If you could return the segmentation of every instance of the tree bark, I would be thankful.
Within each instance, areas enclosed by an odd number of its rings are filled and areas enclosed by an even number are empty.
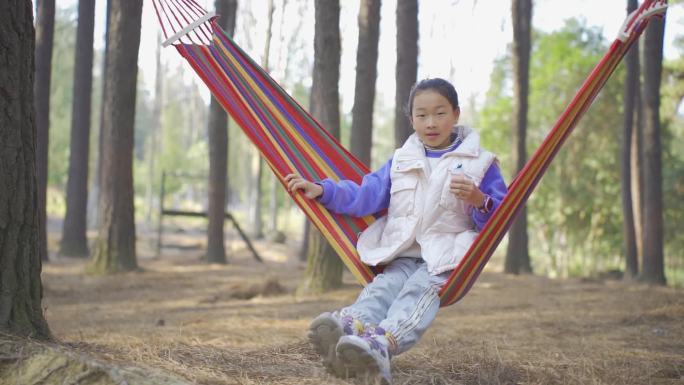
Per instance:
[[[417,79],[418,45],[419,34],[418,17],[418,4],[417,0],[398,0],[396,14],[397,38],[396,87],[395,98],[395,146],[400,147],[413,132],[413,130],[408,119],[409,112],[406,108],[410,91]]]
[[[513,139],[513,154],[512,159],[515,174],[521,171],[527,161],[526,148],[526,139],[529,87],[529,68],[531,45],[532,0],[512,0],[512,17],[514,38],[513,43],[513,62],[515,78],[514,85],[514,116]],[[529,254],[527,227],[527,211],[524,207],[510,229],[508,246],[505,261],[505,272],[515,274],[532,272]]]
[[[109,28],[105,29],[105,44],[104,55],[102,65],[102,87],[100,108],[98,141],[97,156],[96,161],[95,174],[88,197],[88,204],[87,212],[89,227],[96,227],[99,220],[98,216],[99,212],[98,208],[99,198],[101,187],[102,161],[103,145],[104,110],[105,106],[105,102],[108,87],[106,75],[108,66],[109,40]],[[112,0],[106,0],[106,24],[108,27],[111,17]]]
[[[39,243],[41,259],[48,260],[47,241],[47,221],[46,208],[48,169],[49,125],[49,111],[52,53],[54,33],[55,0],[43,0],[38,3],[35,37],[35,81],[34,85],[35,121],[37,133],[36,142],[36,165],[38,181],[39,217],[40,224],[39,229]]]
[[[0,218],[0,333],[42,339],[50,338],[50,332],[41,310],[42,288],[41,279],[42,259],[39,228],[45,224],[39,220],[39,186],[36,173],[36,125],[34,105],[34,50],[35,38],[31,2],[11,0],[0,3],[0,60],[0,148]]]
[[[644,89],[643,93],[644,103],[644,214],[644,250],[642,276],[644,281],[655,284],[665,285],[663,241],[664,242],[663,224],[662,189],[662,152],[660,136],[660,93],[663,53],[664,23],[661,18],[653,18],[645,31],[644,68]]]
[[[356,74],[354,104],[352,110],[351,144],[350,148],[352,153],[368,167],[371,163],[371,155],[375,90],[377,71],[379,32],[381,0],[362,0],[358,16],[359,35],[356,62]]]
[[[314,70],[310,102],[312,115],[337,138],[339,138],[340,124],[338,83],[339,79],[341,45],[339,23],[340,9],[339,0],[315,0]],[[336,253],[318,230],[311,228],[307,256],[307,267],[304,279],[298,291],[309,293],[318,293],[340,287],[342,282],[343,265]]]
[[[254,239],[261,239],[264,237],[263,228],[262,211],[261,207],[262,203],[262,183],[263,169],[261,155],[256,151],[255,151],[251,166],[251,177],[252,175],[250,197],[251,201],[249,215],[250,215],[251,235]]]
[[[254,184],[255,188],[251,213],[252,232],[255,239],[262,239],[264,236],[263,206],[264,196],[264,191],[263,186],[265,163],[263,157],[259,154],[257,158],[256,167],[256,176]],[[265,46],[261,62],[262,66],[266,72],[270,72],[269,63],[270,49],[272,34],[273,16],[275,8],[273,0],[268,0],[267,10],[268,14],[267,19],[268,26],[267,26]]]
[[[109,87],[104,99],[103,140],[101,186],[98,209],[98,233],[93,252],[93,260],[88,270],[92,274],[104,274],[137,269],[135,243],[135,229],[133,199],[133,177],[132,173],[134,120],[135,116],[137,65],[140,36],[142,0],[111,0],[111,15],[109,25],[108,58],[106,80]]]
[[[626,55],[625,60],[626,71],[624,105],[624,121],[621,151],[621,176],[623,216],[623,227],[625,262],[625,278],[632,279],[638,275],[638,263],[634,217],[632,206],[631,179],[631,166],[632,134],[636,107],[635,103],[636,91],[639,83],[638,78],[638,44],[635,44]],[[627,15],[638,7],[638,0],[627,0]]]
[[[147,203],[145,221],[151,225],[153,213],[158,212],[158,207],[155,206],[155,196],[154,185],[160,176],[156,174],[156,163],[158,155],[160,152],[160,145],[162,133],[162,109],[164,101],[164,75],[165,67],[161,60],[161,44],[158,44],[156,49],[155,62],[155,82],[154,99],[152,111],[152,124],[148,141],[148,153],[146,157],[148,165],[148,170],[146,188],[146,199]],[[158,31],[157,40],[159,42],[163,41],[161,31]]]
[[[643,145],[644,141],[643,126],[643,120],[642,85],[641,76],[638,76],[635,97],[634,125],[632,131],[631,156],[631,182],[632,204],[634,219],[635,234],[637,257],[638,262],[643,260],[643,236],[644,218],[643,211],[644,169],[643,164],[644,152]],[[641,70],[642,66],[640,60],[637,60],[637,73],[641,74]]]
[[[86,231],[86,221],[89,151],[93,55],[93,42],[95,1],[81,0],[78,6],[78,20],[74,74],[71,139],[68,177],[66,199],[66,213],[63,226],[63,231],[59,254],[80,257],[88,257],[88,249]]]
[[[226,204],[227,178],[228,140],[228,121],[226,112],[216,99],[212,97],[210,106],[209,117],[209,195],[208,204],[207,261],[211,263],[227,263],[224,241],[225,208]],[[215,6],[217,13],[221,16],[218,21],[227,34],[232,37],[234,32],[237,8],[237,0],[215,0]]]

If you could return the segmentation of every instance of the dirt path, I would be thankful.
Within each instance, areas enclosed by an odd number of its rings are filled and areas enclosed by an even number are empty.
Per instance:
[[[257,244],[268,262],[259,266],[246,251],[239,251],[227,266],[203,265],[196,252],[140,261],[144,271],[98,278],[83,275],[84,261],[60,260],[44,265],[46,315],[53,333],[63,344],[113,363],[157,368],[198,384],[344,384],[348,382],[328,376],[304,338],[310,319],[321,312],[343,306],[354,299],[360,288],[347,276],[345,288],[319,297],[296,297],[292,294],[303,272],[303,265],[292,261],[293,249],[281,245]],[[461,303],[443,309],[434,325],[414,349],[393,359],[395,384],[684,384],[684,291],[607,281],[552,280],[536,277],[513,277],[486,271],[471,292]],[[254,285],[270,278],[281,286],[271,285],[269,290],[276,295],[246,299],[262,288]]]

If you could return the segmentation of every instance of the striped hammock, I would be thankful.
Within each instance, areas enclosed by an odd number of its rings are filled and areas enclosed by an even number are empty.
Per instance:
[[[154,0],[153,4],[166,39],[164,46],[173,45],[207,85],[215,97],[256,146],[282,184],[286,175],[295,172],[310,180],[319,180],[325,178],[352,180],[359,183],[369,169],[357,160],[230,38],[217,24],[215,15],[207,12],[194,0]],[[507,195],[493,214],[447,282],[440,293],[442,306],[454,304],[468,292],[562,145],[630,47],[643,31],[652,16],[664,16],[667,2],[662,0],[645,0],[639,8],[627,17],[616,40],[590,74],[540,146],[511,184]],[[372,280],[375,274],[371,268],[361,262],[355,248],[358,234],[375,220],[375,216],[358,218],[332,213],[313,200],[309,200],[300,193],[294,193],[292,198],[327,239],[357,280],[364,285]]]

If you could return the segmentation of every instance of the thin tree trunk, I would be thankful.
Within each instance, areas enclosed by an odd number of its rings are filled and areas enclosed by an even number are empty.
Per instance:
[[[341,45],[339,23],[340,9],[339,0],[315,0],[314,70],[310,102],[312,115],[338,139],[340,130],[339,97],[338,84],[339,80]],[[299,288],[300,293],[318,293],[340,287],[342,283],[343,264],[335,252],[319,231],[312,228],[310,232],[307,256],[307,267],[304,279]]]
[[[396,14],[397,38],[396,87],[395,98],[395,121],[394,125],[395,129],[395,146],[400,147],[411,134],[413,131],[408,119],[408,112],[406,108],[410,91],[417,79],[418,45],[419,34],[418,17],[418,4],[417,0],[398,0]]]
[[[663,19],[655,18],[649,24],[645,32],[644,51],[645,58],[644,69],[644,159],[644,252],[642,274],[643,280],[647,282],[662,285],[666,283],[664,271],[664,253],[663,249],[664,235],[662,196],[662,153],[660,135],[660,92],[663,52],[664,24]]]
[[[270,73],[270,55],[273,30],[273,17],[275,10],[274,0],[268,0],[267,7],[268,18],[268,23],[264,50],[262,58],[262,66],[266,71]],[[273,189],[270,203],[269,218],[269,224],[270,230],[275,237],[276,233],[278,212],[276,191],[277,183],[274,175],[271,175],[271,180],[275,182],[272,185]],[[257,189],[259,206],[261,209],[261,204],[264,198],[263,184],[261,180],[264,174],[264,170],[267,166],[263,157],[260,157],[259,172],[260,181],[258,191]],[[261,217],[261,210],[259,214]]]
[[[102,69],[102,88],[99,120],[98,145],[95,172],[89,195],[87,212],[89,227],[95,228],[99,220],[98,216],[99,212],[98,207],[101,184],[102,165],[103,141],[104,113],[106,96],[108,87],[106,75],[108,66],[109,46],[109,28],[106,28],[105,35],[105,45]],[[106,0],[106,24],[108,27],[111,17],[112,0]]]
[[[531,47],[532,0],[512,0],[512,15],[514,39],[513,44],[513,58],[515,79],[514,84],[514,102],[513,153],[512,160],[516,175],[523,168],[527,160],[526,149],[526,140],[528,105],[529,87],[529,66]],[[515,274],[532,272],[528,246],[527,221],[527,211],[524,207],[510,229],[508,246],[505,261],[505,272]]]
[[[50,339],[50,332],[41,307],[42,293],[41,274],[42,264],[41,246],[39,236],[41,224],[39,217],[38,187],[36,171],[36,125],[34,103],[34,58],[35,38],[31,2],[12,0],[0,3],[0,60],[0,111],[0,189],[0,269],[0,333],[40,339]]]
[[[152,216],[155,211],[154,200],[155,202],[154,184],[158,177],[156,173],[156,162],[159,151],[159,142],[162,131],[162,116],[164,76],[165,67],[161,60],[161,46],[162,36],[160,30],[157,35],[157,39],[158,43],[156,51],[156,61],[154,101],[153,105],[152,116],[153,121],[150,134],[148,138],[148,152],[147,156],[148,166],[148,177],[146,191],[147,211],[145,217],[148,224],[152,223]]]
[[[634,45],[626,55],[625,61],[626,71],[624,105],[624,124],[621,151],[621,175],[622,197],[623,214],[624,218],[623,223],[623,230],[625,254],[625,277],[629,279],[635,278],[638,274],[638,261],[636,241],[634,217],[632,208],[631,177],[631,172],[632,133],[634,126],[634,119],[636,107],[635,102],[636,90],[638,86],[638,57],[639,53],[638,49],[638,45]],[[638,0],[627,0],[627,15],[638,7]]]
[[[251,166],[251,175],[252,177],[251,182],[250,197],[251,202],[249,215],[250,213],[251,234],[254,239],[260,239],[264,238],[263,229],[262,212],[261,207],[262,201],[261,192],[262,170],[261,161],[261,156],[256,150],[253,156]]]
[[[252,232],[254,238],[259,239],[264,238],[264,226],[262,208],[264,198],[263,183],[265,165],[262,156],[258,154],[258,161],[256,165],[256,179],[254,183],[255,187],[255,192],[253,196],[252,215],[251,222],[253,227]],[[268,24],[266,34],[266,39],[264,51],[262,58],[262,67],[269,73],[269,60],[272,32],[273,16],[275,8],[273,0],[268,0],[267,10],[268,14]]]
[[[133,196],[133,181],[132,168],[134,143],[133,139],[136,98],[137,65],[141,23],[142,0],[112,0],[108,48],[109,52],[106,77],[109,88],[106,94],[104,112],[102,165],[98,234],[93,250],[93,260],[88,271],[93,274],[104,274],[137,269]]]
[[[377,75],[378,47],[381,0],[362,0],[358,16],[359,35],[356,62],[356,74],[354,104],[352,110],[351,148],[351,152],[368,167],[371,163],[371,156],[373,121],[373,115],[375,96],[375,87]]]
[[[279,214],[280,209],[279,200],[283,201],[282,197],[283,191],[280,182],[277,176],[274,173],[271,177],[271,206],[270,211],[272,214],[270,227],[272,240],[279,242],[284,242],[286,237],[282,232],[278,230]],[[282,54],[282,48],[285,44],[284,33],[283,33],[286,20],[285,15],[287,10],[288,0],[282,0],[281,7],[280,30],[280,45],[281,49],[278,52],[278,62],[282,64],[283,55]],[[290,60],[285,60],[284,69],[285,78],[282,81],[286,81],[287,74],[289,73],[289,68]],[[287,213],[287,207],[285,207],[285,212]],[[301,21],[298,22],[301,26]]]
[[[275,241],[279,241],[283,239],[281,234],[278,230],[279,207],[278,202],[278,198],[280,189],[278,180],[275,175],[271,175],[271,190],[269,214],[269,226],[270,238]]]
[[[224,238],[225,211],[226,203],[228,147],[228,121],[226,113],[218,101],[212,96],[209,114],[209,185],[208,220],[207,261],[211,263],[227,263]],[[215,5],[216,11],[220,16],[219,23],[232,38],[234,32],[237,8],[237,0],[216,0]]]
[[[644,223],[643,208],[643,199],[644,181],[643,164],[644,152],[643,145],[644,141],[643,128],[643,106],[641,93],[642,83],[639,75],[635,97],[634,125],[632,131],[631,156],[631,180],[632,206],[634,217],[636,248],[638,261],[643,260],[643,227]],[[641,66],[640,61],[637,61],[638,67],[637,73],[641,73]]]
[[[48,260],[47,241],[47,217],[46,213],[48,169],[49,125],[49,110],[52,54],[54,33],[55,0],[43,0],[38,3],[35,37],[35,81],[34,86],[35,120],[37,133],[36,142],[36,168],[38,180],[39,243],[40,256],[42,260]]]
[[[311,231],[311,223],[309,219],[305,217],[304,220],[303,233],[303,237],[298,255],[300,261],[306,261],[307,259],[309,247],[309,241],[311,237],[310,235]]]
[[[643,237],[644,217],[643,213],[644,201],[644,168],[643,164],[644,154],[644,116],[644,105],[642,102],[642,59],[641,49],[643,40],[638,40],[635,45],[639,53],[639,57],[636,62],[637,68],[637,86],[635,92],[635,99],[634,122],[632,132],[631,155],[631,182],[632,204],[634,219],[635,236],[637,257],[637,261],[643,261],[644,252],[643,249]]]
[[[80,257],[88,257],[88,249],[86,231],[86,215],[88,190],[88,171],[91,105],[93,54],[93,42],[95,1],[79,0],[78,21],[74,75],[71,140],[66,201],[66,213],[63,226],[63,231],[59,254]]]

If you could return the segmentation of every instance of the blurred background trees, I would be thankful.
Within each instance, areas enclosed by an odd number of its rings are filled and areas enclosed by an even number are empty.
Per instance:
[[[608,271],[628,271],[624,228],[627,217],[622,204],[621,167],[626,133],[624,120],[627,98],[625,90],[626,67],[620,66],[567,142],[528,203],[529,256],[535,273],[557,277],[594,275]],[[157,83],[152,72],[139,72],[137,79],[132,147],[133,200],[137,232],[152,231],[156,226],[162,170],[198,175],[209,175],[209,100],[206,90],[183,65],[168,59],[174,52],[160,54],[159,92],[152,85]],[[536,148],[586,76],[606,50],[611,36],[579,19],[571,19],[551,33],[531,28],[526,153]],[[675,227],[684,221],[684,155],[676,149],[684,148],[684,120],[682,110],[684,61],[663,60],[660,84],[659,133],[650,132],[660,138],[662,202],[662,227],[656,231],[662,239],[662,257],[655,253],[669,284],[684,284],[684,238]],[[65,216],[71,148],[78,148],[71,136],[76,66],[77,6],[68,7],[58,5],[55,12],[55,39],[51,70],[47,180],[47,218],[58,225]],[[309,105],[312,82],[314,21],[313,4],[302,0],[275,1],[269,66],[273,75],[301,104]],[[480,103],[463,100],[464,116],[480,129],[485,147],[498,154],[507,183],[513,180],[512,130],[515,122],[515,84],[514,45],[506,53],[491,59],[494,63],[489,90]],[[395,106],[393,90],[377,85],[375,98],[363,103],[359,97],[341,93],[333,109],[339,112],[339,134],[344,146],[353,147],[355,124],[350,101],[373,105],[370,136],[357,144],[368,144],[370,167],[377,167],[388,159],[396,144],[395,123],[404,116]],[[254,174],[249,166],[257,154],[237,126],[227,132],[226,208],[247,225]],[[266,30],[266,8],[252,3],[240,6],[236,14],[235,40],[256,58],[263,56],[265,40],[256,32]],[[261,201],[265,220],[261,227],[277,228],[294,241],[302,238],[302,217],[285,194]],[[168,179],[166,187],[169,204],[190,209],[207,209],[208,201],[206,179]],[[390,21],[404,34],[414,28],[399,28],[399,23],[417,22],[419,2],[362,2],[369,12],[369,38],[361,42],[397,38],[380,30],[375,38],[372,29],[377,7],[396,18]],[[89,148],[98,149],[103,81],[102,62],[105,51],[94,43]],[[340,19],[342,42],[352,31],[360,28],[363,7],[341,4]],[[632,146],[646,142],[635,135],[647,125],[648,113],[640,125],[639,114],[647,101],[636,94],[634,105]],[[639,189],[632,191],[636,245],[641,243],[639,209],[649,200],[639,196]],[[92,182],[101,150],[89,151],[87,165]],[[658,59],[641,47],[643,65],[637,78],[646,83],[646,59]],[[277,184],[259,183],[264,198],[283,188]],[[378,75],[390,70],[396,77],[399,95],[399,58],[395,68],[378,67]],[[644,272],[644,257],[637,251],[637,274]],[[503,262],[503,244],[492,263]],[[342,58],[361,54],[342,48]],[[416,32],[409,40],[419,45],[423,40]],[[674,45],[681,52],[684,46],[681,36]],[[411,56],[420,69],[420,52]],[[269,222],[274,208],[279,212],[273,223]],[[449,77],[449,73],[433,73],[429,76]],[[631,156],[631,164],[640,164],[639,157]],[[632,185],[638,175],[631,166]],[[354,20],[352,27],[341,20]],[[399,44],[396,55],[406,47]],[[94,239],[92,226],[88,238]],[[359,64],[366,69],[373,64]],[[364,125],[369,125],[366,111]],[[656,273],[656,283],[663,279]]]

